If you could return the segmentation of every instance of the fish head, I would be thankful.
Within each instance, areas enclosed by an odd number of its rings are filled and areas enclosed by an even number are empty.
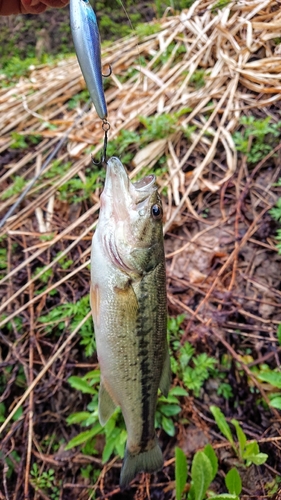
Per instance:
[[[161,200],[157,189],[155,175],[149,175],[136,182],[131,182],[124,167],[118,158],[113,157],[108,160],[105,185],[101,198],[101,205],[99,225],[103,228],[103,239],[108,256],[119,267],[126,272],[132,271],[141,274],[148,272],[156,267],[160,260],[164,258],[162,221],[163,213]]]

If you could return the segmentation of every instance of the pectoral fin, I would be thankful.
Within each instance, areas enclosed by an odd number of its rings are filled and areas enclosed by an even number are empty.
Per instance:
[[[98,410],[99,420],[101,425],[104,426],[115,410],[117,405],[116,405],[111,396],[105,387],[103,380],[101,378],[99,393],[99,399]]]
[[[99,327],[100,323],[100,296],[98,284],[93,287],[91,284],[90,293],[90,301],[93,319],[95,328]]]
[[[167,345],[166,350],[165,358],[159,386],[159,387],[163,395],[167,398],[168,394],[171,382],[171,373],[170,362],[169,349]]]

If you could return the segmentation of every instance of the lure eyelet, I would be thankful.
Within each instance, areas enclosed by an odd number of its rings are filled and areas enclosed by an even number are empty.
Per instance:
[[[110,77],[112,73],[112,68],[110,64],[108,66],[109,69],[107,74],[103,74],[102,72],[102,76],[105,78]]]

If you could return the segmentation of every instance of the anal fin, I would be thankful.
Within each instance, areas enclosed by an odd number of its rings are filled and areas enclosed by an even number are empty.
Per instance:
[[[102,377],[100,382],[99,397],[98,410],[99,420],[101,425],[104,426],[115,410],[117,405],[116,405],[111,396],[107,390],[102,379]]]

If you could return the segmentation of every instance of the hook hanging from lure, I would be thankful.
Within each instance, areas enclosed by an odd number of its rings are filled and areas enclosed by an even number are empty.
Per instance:
[[[111,67],[108,75],[102,75],[101,58],[101,51],[100,38],[96,16],[94,11],[91,6],[89,0],[70,0],[70,22],[73,40],[76,53],[79,64],[88,89],[89,93],[98,115],[103,122],[102,127],[104,131],[104,146],[101,160],[98,164],[106,162],[106,158],[107,136],[110,126],[107,120],[107,108],[103,86],[103,76],[108,77],[111,73]]]
[[[98,161],[95,160],[93,156],[92,157],[92,161],[95,165],[99,166],[100,165],[106,165],[107,163],[107,158],[106,160],[107,153],[108,133],[110,129],[110,125],[108,121],[105,118],[102,123],[102,128],[104,132],[104,139],[103,150],[101,155],[101,159]]]

